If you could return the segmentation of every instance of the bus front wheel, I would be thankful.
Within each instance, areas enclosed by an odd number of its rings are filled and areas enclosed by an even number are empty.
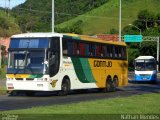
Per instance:
[[[69,79],[64,79],[66,80],[63,80],[61,87],[61,91],[58,92],[59,97],[60,96],[64,96],[68,94],[70,89]]]

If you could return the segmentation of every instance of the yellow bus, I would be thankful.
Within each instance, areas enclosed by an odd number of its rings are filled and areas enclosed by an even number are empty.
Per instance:
[[[115,91],[117,86],[124,86],[128,84],[128,71],[127,48],[125,42],[114,42],[102,40],[95,37],[82,35],[72,34],[48,33],[26,33],[12,36],[11,39],[10,46],[8,50],[8,65],[7,72],[6,76],[7,78],[6,82],[7,90],[13,92],[21,91],[25,91],[27,95],[32,95],[36,91],[57,91],[61,95],[67,95],[70,90],[85,89],[89,89],[96,88],[103,89],[105,92],[110,91]]]

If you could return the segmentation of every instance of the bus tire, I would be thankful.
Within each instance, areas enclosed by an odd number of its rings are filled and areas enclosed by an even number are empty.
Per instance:
[[[109,75],[109,77],[107,77],[106,84],[106,88],[105,86],[104,92],[112,92],[113,86],[112,79]]]
[[[116,91],[116,87],[117,88],[119,83],[118,82],[118,77],[116,75],[113,79],[112,85],[113,83],[113,87],[112,91]]]
[[[17,96],[18,95],[17,91],[11,91],[9,94],[9,96]]]
[[[62,82],[61,89],[62,90],[58,92],[59,97],[60,96],[64,96],[68,95],[68,94],[70,90],[70,83],[68,78],[65,78]]]
[[[107,80],[106,85],[106,92],[112,92],[112,88],[113,90],[112,86],[113,88],[112,81],[110,80],[111,79]]]

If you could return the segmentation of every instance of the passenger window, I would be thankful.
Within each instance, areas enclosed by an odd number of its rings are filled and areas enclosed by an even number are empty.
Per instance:
[[[113,46],[108,46],[109,58],[112,58],[113,56]]]
[[[86,56],[90,56],[89,49],[89,45],[87,44],[85,44],[85,54]]]
[[[117,58],[118,58],[118,47],[116,46],[114,46],[114,57]]]
[[[67,47],[68,51],[68,55],[73,55],[73,42],[71,41],[69,41]]]
[[[67,55],[68,53],[67,44],[67,40],[63,40],[63,55]]]
[[[80,53],[79,46],[79,42],[74,42],[74,55],[79,55]]]
[[[122,58],[122,47],[117,48],[119,49],[119,55],[118,55],[121,60]]]
[[[101,57],[104,57],[105,55],[105,46],[102,46],[101,44]]]
[[[102,46],[98,45],[96,47],[96,57],[100,57],[101,55],[101,47]]]
[[[122,50],[122,59],[125,59],[123,60],[127,59],[126,47],[123,47]]]
[[[84,43],[79,43],[80,53],[81,56],[84,56],[85,54],[85,50]]]

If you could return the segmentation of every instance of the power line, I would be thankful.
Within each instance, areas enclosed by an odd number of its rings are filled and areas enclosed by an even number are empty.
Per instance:
[[[113,17],[99,16],[86,15],[80,14],[74,14],[59,12],[55,12],[55,14],[63,15],[70,16],[81,16],[93,18],[99,18],[103,19],[101,18],[114,19],[118,19],[118,15],[117,17]],[[13,10],[19,10],[17,9],[22,10],[33,12],[42,13],[47,13],[52,14],[52,12],[48,11],[44,11],[31,9],[21,8],[17,8]],[[142,19],[137,21],[148,22],[160,22],[160,20],[150,20]],[[127,20],[125,21],[129,20],[133,20],[135,18],[122,18],[122,20]]]

